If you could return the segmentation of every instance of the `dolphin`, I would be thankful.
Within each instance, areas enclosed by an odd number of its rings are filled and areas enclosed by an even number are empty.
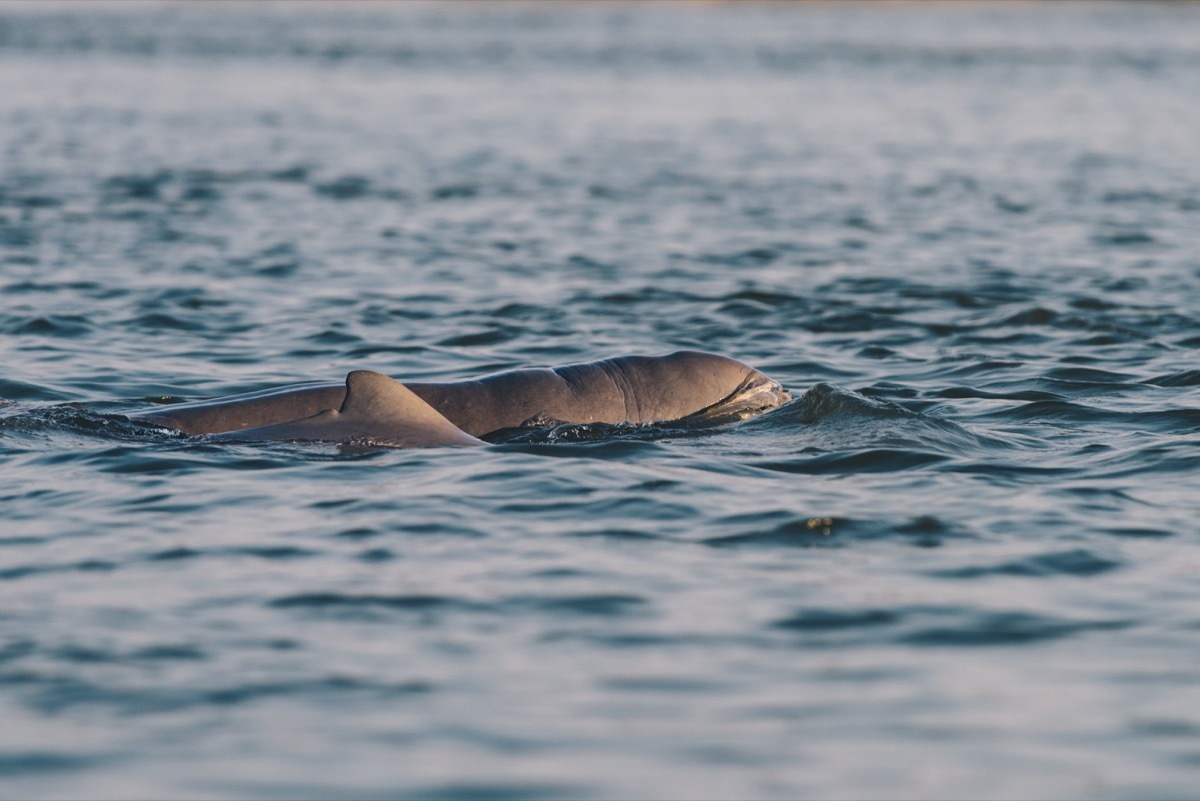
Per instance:
[[[732,358],[695,351],[682,351],[663,356],[623,356],[590,363],[504,372],[472,380],[449,382],[398,382],[367,370],[350,373],[345,384],[309,383],[131,413],[130,419],[178,430],[189,435],[220,435],[224,440],[254,436],[264,439],[393,440],[401,443],[429,438],[431,445],[448,432],[441,424],[420,435],[395,433],[400,419],[411,412],[423,427],[431,424],[430,411],[467,437],[478,438],[505,429],[561,423],[659,423],[692,418],[741,419],[790,401],[789,391],[762,373]],[[368,403],[355,400],[352,383],[377,400]]]

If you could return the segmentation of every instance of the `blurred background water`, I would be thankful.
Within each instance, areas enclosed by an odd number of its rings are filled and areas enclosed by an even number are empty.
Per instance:
[[[1191,4],[132,4],[0,4],[0,767],[2,797],[639,797],[1194,797],[1200,782],[1200,365],[1200,8]],[[459,379],[510,368],[699,347],[742,359],[784,382],[797,399],[775,413],[717,430],[578,428],[536,433],[484,449],[343,453],[331,447],[218,446],[124,423],[119,412],[373,369],[404,379]]]

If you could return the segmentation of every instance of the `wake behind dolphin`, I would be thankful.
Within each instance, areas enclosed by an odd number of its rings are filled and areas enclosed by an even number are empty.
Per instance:
[[[682,351],[659,357],[629,356],[547,369],[524,369],[461,382],[401,382],[371,371],[351,371],[344,384],[306,384],[131,413],[129,419],[175,429],[189,435],[207,435],[215,441],[272,441],[363,442],[393,448],[486,444],[479,438],[504,429],[563,424],[660,423],[692,418],[739,419],[769,410],[791,399],[787,390],[764,374],[734,359],[704,352]]]

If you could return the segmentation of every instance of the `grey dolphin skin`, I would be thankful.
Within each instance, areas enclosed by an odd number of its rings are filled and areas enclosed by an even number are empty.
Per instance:
[[[791,400],[787,390],[760,372],[734,359],[702,352],[682,351],[661,357],[629,356],[547,369],[523,369],[466,381],[401,383],[369,371],[353,371],[344,384],[311,383],[198,402],[173,405],[129,414],[130,419],[179,430],[190,435],[213,435],[216,440],[289,440],[344,441],[359,439],[400,447],[452,444],[480,444],[477,438],[504,429],[548,423],[655,423],[697,417],[742,418]],[[406,434],[404,420],[412,424]]]

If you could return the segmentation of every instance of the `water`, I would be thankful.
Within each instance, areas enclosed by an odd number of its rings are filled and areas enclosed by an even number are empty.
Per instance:
[[[764,797],[1193,797],[1200,782],[1200,502],[1195,488],[1200,460],[1200,9],[1188,4],[800,5],[5,5],[0,8],[0,526],[0,794],[4,797]],[[486,449],[342,452],[333,447],[212,445],[124,423],[119,412],[373,369],[401,378],[451,380],[502,369],[699,347],[739,358],[784,382],[797,399],[769,415],[715,430],[604,427],[535,432]]]

